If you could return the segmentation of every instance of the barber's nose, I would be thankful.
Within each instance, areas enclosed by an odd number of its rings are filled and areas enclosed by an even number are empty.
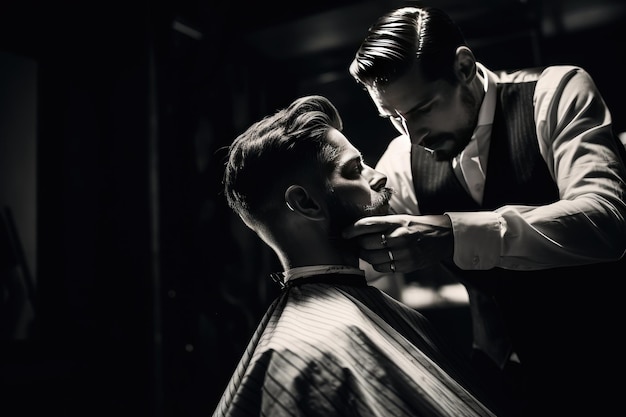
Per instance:
[[[370,188],[377,191],[381,189],[386,185],[387,181],[387,177],[382,173],[368,166],[365,166],[364,173],[369,182]]]

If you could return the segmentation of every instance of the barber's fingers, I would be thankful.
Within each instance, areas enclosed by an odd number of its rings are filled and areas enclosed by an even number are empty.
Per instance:
[[[379,265],[387,263],[387,264],[391,261],[398,261],[397,254],[394,254],[394,251],[389,249],[379,249],[377,250],[362,250],[359,252],[360,258],[368,262],[373,266]]]
[[[374,270],[379,272],[386,273],[391,272],[393,273],[397,271],[397,267],[396,263],[397,261],[396,256],[392,250],[384,248],[386,249],[374,250],[365,250],[361,251],[361,258],[369,263]]]
[[[384,231],[382,232],[374,232],[372,233],[359,235],[353,238],[357,243],[360,248],[367,251],[377,251],[381,250],[384,251],[392,247],[393,242],[392,241],[391,233]]]
[[[410,250],[403,248],[386,248],[388,249],[368,250],[362,250],[358,253],[360,258],[370,264],[375,271],[386,273],[390,272],[407,273],[426,268],[432,265],[431,259],[417,248]]]
[[[375,234],[379,235],[384,232],[389,233],[404,224],[401,215],[386,215],[382,216],[376,216],[366,217],[358,220],[354,224],[343,231],[343,238],[348,239],[370,234]]]

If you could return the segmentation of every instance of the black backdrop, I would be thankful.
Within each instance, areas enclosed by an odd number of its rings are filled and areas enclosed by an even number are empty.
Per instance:
[[[267,273],[279,267],[274,255],[229,212],[220,193],[223,147],[252,121],[289,103],[296,95],[319,93],[329,96],[344,116],[346,136],[361,148],[367,161],[373,164],[395,132],[378,117],[368,98],[348,77],[346,69],[359,37],[337,33],[344,41],[320,49],[290,52],[259,41],[270,34],[302,36],[297,29],[315,17],[343,7],[368,6],[351,30],[363,33],[372,16],[401,1],[323,1],[297,9],[280,7],[277,2],[240,2],[229,5],[187,0],[183,2],[4,2],[0,15],[0,50],[37,62],[37,278],[35,327],[27,339],[1,341],[0,372],[0,414],[5,415],[34,415],[47,410],[61,416],[128,414],[147,416],[199,416],[211,413],[259,318],[278,290],[267,280]],[[550,36],[542,36],[534,13],[517,15],[518,1],[484,1],[489,13],[472,16],[477,2],[443,1],[457,12],[480,60],[492,68],[559,63],[581,64],[593,75],[615,115],[617,131],[626,131],[623,100],[626,81],[618,69],[623,61],[624,17],[576,31],[559,26]],[[483,23],[495,12],[496,22],[515,21],[517,26]],[[556,0],[546,11],[560,17]]]

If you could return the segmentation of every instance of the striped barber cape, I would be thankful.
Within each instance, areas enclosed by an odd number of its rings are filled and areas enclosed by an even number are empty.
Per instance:
[[[374,287],[367,285],[364,278],[359,276],[359,284],[312,281],[286,287],[269,308],[250,341],[214,412],[213,417],[258,416],[447,416],[452,417],[497,415],[478,399],[480,391],[469,382],[471,378],[461,364],[453,360],[454,354],[442,348],[442,342],[431,330],[425,317]]]

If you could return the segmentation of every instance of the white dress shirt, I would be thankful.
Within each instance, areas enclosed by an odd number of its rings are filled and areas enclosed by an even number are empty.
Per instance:
[[[493,121],[494,119],[496,99],[496,92],[495,88],[489,88],[489,83],[487,77],[483,75],[483,85],[485,96],[479,112],[477,126],[470,140],[470,142],[460,154],[452,160],[452,165],[455,173],[460,182],[478,204],[482,204],[487,166],[487,159]]]
[[[451,218],[455,242],[454,261],[459,268],[482,270],[498,267],[517,270],[530,270],[616,260],[625,254],[626,246],[626,169],[607,148],[614,147],[611,115],[593,81],[585,70],[570,66],[553,66],[545,69],[538,80],[534,94],[534,115],[540,152],[559,189],[560,200],[552,204],[541,206],[507,205],[491,211],[445,213]],[[389,204],[396,213],[421,214],[412,181],[410,153],[411,145],[407,136],[401,136],[393,139],[375,167],[388,176],[388,185],[396,190]],[[480,112],[478,126],[493,124],[496,85],[503,80],[479,63],[479,71],[485,75],[485,95]],[[478,154],[468,158],[479,161],[482,171],[488,176],[487,158],[489,135],[479,136],[471,142],[476,142]],[[478,177],[472,177],[470,186],[481,191],[484,184]],[[464,176],[458,160],[453,162],[457,175]],[[576,73],[567,81],[563,77],[574,68]]]

